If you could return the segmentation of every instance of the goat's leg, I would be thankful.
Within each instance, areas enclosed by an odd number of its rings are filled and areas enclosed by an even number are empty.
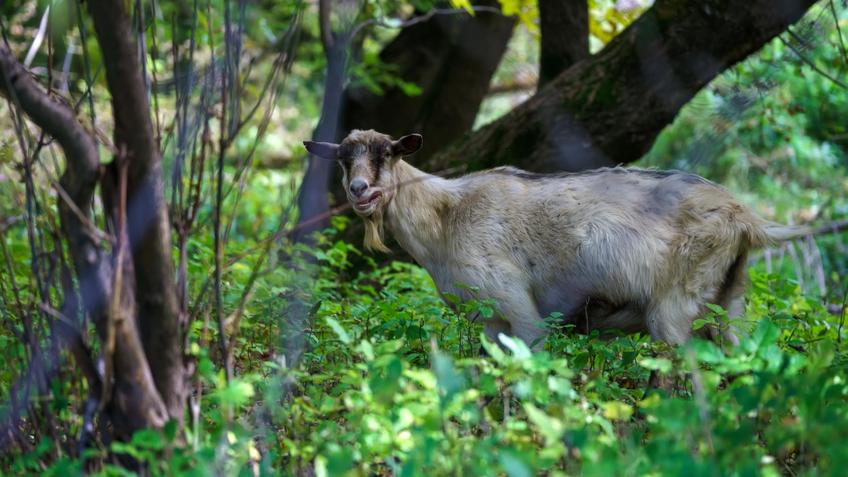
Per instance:
[[[679,345],[688,341],[692,334],[692,323],[700,314],[703,304],[694,296],[685,292],[681,287],[675,287],[657,297],[648,305],[646,317],[647,321],[646,326],[655,340],[661,340],[673,345]]]
[[[487,339],[495,343],[499,346],[501,346],[500,340],[498,339],[498,335],[502,333],[509,336],[511,329],[509,323],[502,319],[496,317],[492,317],[484,322],[484,333]]]
[[[740,292],[739,296],[733,297],[729,302],[719,303],[727,312],[728,320],[715,332],[716,336],[712,337],[713,341],[718,343],[718,335],[720,335],[723,344],[734,346],[739,345],[739,340],[733,329],[733,322],[744,314],[744,310],[745,304],[744,299],[744,295]]]
[[[672,345],[679,345],[688,341],[692,334],[692,323],[699,315],[702,307],[696,298],[688,294],[681,288],[675,288],[656,298],[648,305],[646,315],[646,325],[653,339],[660,340]],[[657,369],[651,371],[645,395],[652,389],[661,389],[670,393],[673,389],[673,381],[670,377],[662,376]]]
[[[717,343],[721,337],[723,342],[734,346],[738,344],[738,339],[733,331],[732,326],[734,319],[741,317],[744,313],[744,296],[747,279],[747,250],[743,250],[737,256],[726,272],[724,280],[719,287],[715,302],[727,311],[728,321],[725,325],[711,331],[711,339]]]
[[[521,339],[534,351],[541,351],[544,347],[544,342],[548,332],[539,313],[534,299],[529,291],[523,291],[515,290],[508,294],[499,296],[497,300],[500,313],[509,324],[512,335]]]

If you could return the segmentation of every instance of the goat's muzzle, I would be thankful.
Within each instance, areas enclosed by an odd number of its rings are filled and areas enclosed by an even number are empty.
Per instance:
[[[374,210],[383,196],[383,193],[379,190],[375,190],[371,192],[366,191],[360,198],[351,200],[355,212],[361,215],[370,215]]]

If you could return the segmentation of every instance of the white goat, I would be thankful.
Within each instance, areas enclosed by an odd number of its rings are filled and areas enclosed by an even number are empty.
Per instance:
[[[413,133],[396,140],[378,132],[354,130],[341,144],[305,142],[306,149],[315,156],[339,161],[344,170],[343,186],[355,212],[365,220],[365,246],[388,252],[381,239],[384,222],[400,245],[430,273],[441,293],[449,292],[469,299],[465,285],[478,289],[477,296],[496,300],[498,313],[485,323],[485,335],[494,340],[498,333],[513,334],[538,349],[546,334],[542,319],[556,311],[583,330],[602,329],[649,332],[653,338],[678,345],[691,337],[693,321],[704,314],[708,302],[723,306],[732,317],[742,313],[747,254],[751,248],[801,234],[799,229],[777,225],[757,217],[722,188],[692,173],[625,168],[607,168],[571,174],[538,175],[506,166],[447,180],[421,171],[401,159],[422,147],[422,136]],[[723,331],[724,338],[735,344],[733,332]],[[715,338],[716,329],[707,330],[709,336]]]

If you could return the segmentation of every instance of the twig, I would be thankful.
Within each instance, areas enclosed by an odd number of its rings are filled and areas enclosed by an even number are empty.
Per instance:
[[[225,371],[225,378],[228,384],[232,376],[232,369],[228,360],[229,353],[227,339],[224,327],[222,288],[222,272],[223,250],[221,232],[221,223],[223,203],[224,160],[230,136],[227,124],[229,100],[228,100],[232,68],[231,59],[232,54],[230,40],[232,34],[230,12],[230,2],[225,0],[224,7],[225,23],[224,21],[225,32],[224,36],[225,48],[224,74],[222,75],[221,112],[219,147],[216,171],[217,173],[213,236],[214,250],[214,284],[216,317],[218,332],[218,341]],[[237,114],[234,110],[230,114]]]
[[[532,77],[526,78],[515,81],[493,85],[488,90],[487,95],[491,96],[493,95],[531,91],[538,86],[538,79],[534,76]]]
[[[350,204],[346,202],[323,213],[314,216],[302,221],[293,228],[289,233],[289,238],[297,231],[303,228],[307,228],[328,218],[343,212],[351,208]],[[468,166],[462,165],[442,170],[432,174],[429,176],[442,177],[450,175],[455,173],[464,171]],[[398,188],[425,180],[429,178],[428,176],[421,176],[402,183],[397,186]]]
[[[78,219],[83,226],[97,239],[112,244],[116,242],[115,237],[99,229],[76,204],[61,185],[61,184],[51,179],[51,184],[62,200]]]
[[[40,21],[39,26],[34,39],[23,62],[24,67],[29,68],[31,65],[46,35],[48,22],[50,13],[50,5],[47,5]]]
[[[805,63],[815,71],[841,88],[848,90],[848,84],[845,83],[834,77],[816,65],[813,61],[809,59],[800,51],[794,46],[788,42],[781,36],[779,36],[780,41],[789,48]],[[788,34],[798,41],[803,41],[791,29],[787,29]]]
[[[84,21],[76,21],[80,35],[83,65],[83,71],[87,94],[83,97],[87,98],[89,110],[89,116],[92,128],[96,130],[96,114],[93,99],[92,86],[96,80],[92,79],[87,46],[87,30]],[[77,17],[79,19],[83,19],[83,14],[81,6],[82,0],[75,0]],[[102,64],[98,69],[96,76],[98,75]]]
[[[822,235],[839,233],[843,231],[848,230],[848,220],[841,220],[828,223],[820,226],[813,231],[812,235]]]
[[[397,29],[404,28],[427,21],[437,15],[471,14],[471,12],[485,12],[501,14],[501,8],[489,6],[472,6],[470,10],[462,8],[454,9],[449,9],[439,8],[433,9],[422,15],[413,17],[406,20],[393,19],[389,20],[383,18],[366,20],[353,27],[349,38],[353,38],[357,35],[366,27],[374,25],[386,28]]]
[[[794,242],[789,242],[784,244],[784,246],[788,253],[792,261],[796,277],[798,281],[798,284],[803,291],[805,284],[803,273],[803,268],[797,253]]]
[[[839,16],[838,15],[833,0],[829,0],[829,6],[833,17],[839,40],[840,45],[843,58],[843,68],[848,66],[848,48],[846,48],[845,40],[844,40],[840,24]]]
[[[104,340],[103,360],[104,364],[104,373],[102,390],[99,402],[101,409],[109,403],[112,391],[112,379],[114,371],[114,358],[116,339],[116,328],[120,325],[118,321],[123,318],[122,310],[124,263],[128,246],[128,236],[126,220],[127,178],[128,164],[125,153],[117,156],[118,166],[119,188],[116,233],[118,238],[112,289],[112,295],[108,314],[106,318],[106,336]]]

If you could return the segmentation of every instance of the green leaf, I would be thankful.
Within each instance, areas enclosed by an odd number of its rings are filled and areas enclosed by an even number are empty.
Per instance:
[[[663,373],[668,373],[672,368],[672,363],[669,359],[665,358],[655,358],[647,357],[639,360],[639,364],[646,369],[655,370],[659,371]]]
[[[484,333],[481,333],[479,338],[481,345],[489,356],[494,360],[499,363],[504,363],[507,359],[501,348],[496,344],[488,340]]]
[[[499,461],[503,469],[509,477],[532,477],[533,474],[527,464],[515,453],[509,450],[505,450],[499,453]]]
[[[242,378],[233,378],[225,388],[218,391],[217,395],[222,405],[240,406],[248,402],[254,394],[254,389],[253,385]]]
[[[618,401],[609,401],[602,404],[603,412],[604,417],[610,420],[627,420],[633,415],[633,408],[628,404]]]
[[[545,438],[548,444],[551,445],[561,439],[565,429],[564,425],[561,420],[548,415],[530,403],[524,403],[524,409],[530,421],[536,426],[539,431]]]
[[[139,448],[154,450],[161,450],[164,446],[164,441],[160,432],[156,430],[148,429],[143,429],[134,433],[131,442],[131,444]]]
[[[326,468],[329,476],[341,476],[348,472],[353,467],[354,461],[353,450],[349,447],[340,447],[336,445],[331,451],[326,454]]]
[[[350,344],[352,340],[344,328],[340,325],[338,321],[333,318],[328,316],[326,317],[326,321],[330,327],[344,344]]]
[[[511,351],[516,360],[522,360],[529,359],[532,355],[531,351],[525,343],[520,339],[507,336],[499,333],[498,338],[504,345],[507,348]]]
[[[705,326],[708,325],[716,323],[713,319],[709,318],[704,318],[706,319],[695,319],[692,326],[693,330],[699,330]]]
[[[465,379],[456,369],[452,359],[447,355],[439,351],[435,351],[432,356],[433,371],[436,376],[439,388],[443,396],[442,407],[448,404],[456,394],[465,389]]]

